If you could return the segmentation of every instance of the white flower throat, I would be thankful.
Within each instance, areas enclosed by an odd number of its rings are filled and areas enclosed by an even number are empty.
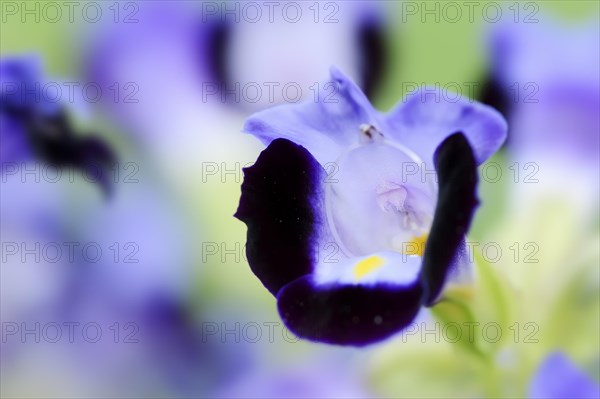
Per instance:
[[[360,257],[383,251],[392,251],[415,256],[422,255],[425,242],[431,226],[437,195],[437,190],[433,174],[422,173],[425,164],[415,153],[385,137],[383,133],[372,125],[363,124],[359,128],[358,140],[341,154],[336,161],[337,169],[334,179],[328,179],[326,186],[326,210],[329,227],[337,244],[347,257]]]

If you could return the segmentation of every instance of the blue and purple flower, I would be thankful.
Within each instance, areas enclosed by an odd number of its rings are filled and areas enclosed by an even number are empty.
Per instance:
[[[579,160],[592,161],[599,159],[600,121],[597,114],[600,107],[600,95],[598,91],[600,60],[600,39],[598,35],[599,25],[597,19],[578,25],[567,25],[545,15],[537,24],[517,24],[508,21],[495,27],[491,32],[489,45],[491,63],[490,86],[496,89],[487,92],[484,100],[503,112],[511,125],[510,143],[513,151],[523,158],[544,153],[565,158],[566,163]]]
[[[465,239],[476,205],[477,167],[495,152],[505,140],[507,127],[503,118],[492,108],[464,99],[453,102],[439,102],[439,97],[426,90],[414,93],[389,113],[383,114],[373,108],[361,90],[339,70],[333,69],[331,73],[336,92],[322,91],[318,101],[292,105],[283,105],[257,113],[247,120],[244,130],[260,139],[267,147],[252,167],[246,169],[239,208],[235,216],[247,225],[247,256],[251,269],[277,300],[280,315],[289,329],[299,336],[310,340],[336,344],[361,346],[384,339],[401,330],[413,320],[422,307],[435,305],[447,283],[463,280],[470,275],[470,264],[465,256]],[[324,248],[334,248],[339,257],[323,256]]]
[[[600,189],[597,173],[600,160],[600,85],[600,50],[599,23],[596,18],[576,24],[568,24],[548,15],[540,15],[539,23],[521,24],[508,21],[494,26],[490,33],[488,48],[491,66],[489,80],[481,100],[503,112],[511,127],[507,150],[514,167],[522,169],[525,183],[536,183],[515,185],[511,193],[517,210],[525,202],[546,201],[550,198],[562,198],[570,201],[574,209],[581,210],[581,223],[587,223],[589,216],[597,213],[598,194]]]
[[[234,2],[181,2],[155,1],[139,3],[138,23],[131,24],[99,26],[98,37],[90,49],[88,68],[90,78],[108,87],[114,84],[136,83],[126,89],[132,95],[135,87],[139,88],[133,97],[140,103],[111,103],[109,108],[143,136],[167,137],[169,141],[182,130],[194,125],[193,138],[197,137],[197,119],[204,124],[216,106],[237,115],[242,109],[242,115],[283,102],[290,102],[313,96],[318,77],[326,73],[330,64],[343,65],[359,82],[361,87],[370,92],[378,87],[387,56],[385,38],[385,5],[378,2],[329,2],[322,4],[283,2],[274,5],[276,9],[269,14],[269,4]],[[291,21],[281,12],[289,7],[292,12],[297,9],[301,18]],[[244,17],[246,8],[253,12],[258,8],[261,17],[256,20]],[[180,127],[177,120],[184,120]]]
[[[105,193],[110,194],[112,187],[109,183],[107,169],[115,163],[115,155],[106,143],[97,137],[90,135],[79,137],[68,119],[67,111],[60,101],[60,96],[53,98],[49,97],[49,90],[45,90],[47,81],[43,78],[41,64],[36,57],[17,57],[0,59],[0,120],[2,144],[0,159],[3,164],[29,161],[36,158],[57,167],[70,166],[80,168],[93,168],[91,173],[96,173]]]

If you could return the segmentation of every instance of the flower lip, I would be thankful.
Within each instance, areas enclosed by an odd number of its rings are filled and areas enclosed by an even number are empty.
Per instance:
[[[278,301],[277,306],[283,321],[290,330],[301,337],[314,341],[340,345],[365,346],[389,337],[409,324],[416,316],[420,308],[419,303],[422,292],[420,284],[413,284],[400,289],[394,285],[380,284],[371,286],[351,285],[333,285],[318,287],[311,276],[305,276],[284,287],[277,296]]]

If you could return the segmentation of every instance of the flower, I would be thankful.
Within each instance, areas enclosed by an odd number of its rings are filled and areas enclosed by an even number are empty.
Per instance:
[[[358,87],[336,68],[331,70],[332,81],[337,87],[334,98],[323,91],[318,102],[279,106],[256,114],[247,120],[244,130],[268,145],[251,168],[246,168],[239,207],[235,216],[247,225],[247,258],[253,272],[277,299],[279,313],[289,329],[301,337],[320,342],[360,346],[381,340],[397,332],[411,322],[422,307],[434,305],[448,280],[458,281],[467,277],[469,264],[464,257],[464,240],[476,205],[477,167],[500,147],[506,136],[506,123],[500,115],[489,107],[463,99],[453,102],[439,102],[440,94],[425,90],[413,94],[387,115],[376,111]],[[331,246],[341,255],[333,262],[318,251]],[[327,175],[326,170],[332,168],[337,173]]]
[[[377,2],[329,2],[323,5],[285,1],[280,4],[284,14],[280,15],[277,9],[271,19],[263,18],[258,21],[241,18],[239,22],[227,25],[222,55],[221,92],[215,98],[225,99],[229,105],[237,105],[247,110],[256,111],[282,102],[296,102],[299,98],[313,96],[318,79],[325,74],[332,63],[339,65],[356,78],[359,85],[367,94],[371,94],[378,86],[387,59],[385,29],[385,5]],[[242,93],[241,101],[228,94],[238,84]],[[298,11],[298,17],[295,21],[286,16],[291,9]],[[222,8],[221,20],[228,20],[228,13]],[[267,95],[267,84],[275,85],[271,94]]]
[[[51,165],[59,167],[70,166],[81,168],[93,168],[90,173],[99,176],[98,180],[106,194],[111,194],[112,188],[108,181],[109,174],[108,168],[116,162],[113,152],[105,142],[94,136],[78,137],[68,120],[66,108],[59,101],[60,97],[54,99],[49,97],[50,90],[46,90],[46,82],[42,76],[40,61],[34,57],[15,57],[0,60],[1,91],[0,96],[0,120],[2,136],[2,148],[0,156],[3,163],[26,161],[36,157]]]
[[[483,101],[501,110],[509,122],[511,129],[507,149],[513,164],[513,170],[520,170],[522,176],[514,180],[531,184],[516,185],[513,195],[516,203],[521,204],[524,200],[556,198],[566,197],[575,202],[574,207],[582,210],[584,220],[596,213],[599,187],[597,173],[600,156],[600,95],[599,88],[600,48],[599,27],[597,19],[577,24],[566,24],[547,15],[540,15],[539,23],[532,24],[519,24],[507,21],[496,25],[491,32],[489,42],[491,67],[490,80],[483,97]]]
[[[165,2],[140,3],[136,16],[140,19],[134,24],[126,24],[116,27],[112,23],[100,31],[90,54],[89,70],[94,78],[112,84],[115,78],[125,81],[135,77],[142,87],[154,90],[192,91],[207,91],[200,84],[208,82],[222,86],[217,88],[232,91],[235,84],[300,83],[305,95],[312,95],[308,86],[315,84],[314,78],[326,70],[332,61],[341,64],[354,72],[360,79],[361,86],[371,92],[377,85],[387,56],[384,33],[386,26],[384,5],[365,2],[330,2],[319,8],[312,4],[285,2],[275,6],[252,4],[247,6],[239,3],[229,6],[208,2],[190,5]],[[234,105],[234,95],[212,93],[207,97]],[[249,95],[236,102],[251,108],[270,96],[262,96],[258,101],[246,99]],[[166,67],[170,72],[168,79],[158,74]],[[159,69],[139,69],[140,64],[155,66]],[[248,13],[257,12],[257,18],[249,18]],[[298,12],[298,18],[287,17],[293,12]],[[170,105],[162,99],[161,103],[164,107]]]
[[[384,14],[382,5],[363,2],[329,2],[318,7],[311,3],[288,2],[270,6],[257,4],[201,2],[193,4],[184,2],[140,2],[135,24],[110,24],[102,27],[91,47],[88,63],[89,78],[107,88],[115,83],[135,83],[123,89],[140,103],[117,103],[106,104],[127,124],[144,137],[155,136],[173,142],[173,134],[181,135],[187,128],[192,139],[198,139],[198,130],[189,126],[206,125],[216,106],[237,115],[241,108],[243,117],[247,116],[247,110],[255,111],[282,101],[313,97],[317,77],[322,76],[331,63],[341,64],[360,78],[361,86],[369,90],[376,88],[387,56],[384,43]],[[301,17],[299,21],[292,20],[281,12],[289,9],[290,15],[297,10]],[[260,14],[257,20],[250,16],[256,11]],[[289,94],[282,89],[288,85]]]
[[[548,355],[540,365],[538,369],[535,373],[530,383],[528,397],[539,399],[551,399],[574,398],[583,399],[600,397],[600,387],[597,382],[583,372],[566,356],[560,352],[555,352]]]
[[[509,23],[499,24],[492,32],[490,39],[492,70],[491,77],[507,100],[506,115],[511,121],[511,142],[518,151],[530,150],[545,151],[577,158],[598,159],[599,150],[600,124],[597,113],[600,106],[600,95],[597,90],[600,80],[597,72],[600,67],[600,40],[598,36],[598,20],[568,27],[546,16],[537,24],[517,24]]]
[[[313,356],[294,365],[271,365],[267,367],[257,367],[242,378],[229,383],[222,392],[217,392],[215,397],[238,398],[343,398],[376,398],[375,392],[366,384],[364,376],[358,373],[353,361],[349,361],[347,356],[332,357],[319,352],[319,356]]]
[[[547,348],[559,347],[573,351],[585,347],[588,352],[598,354],[598,345],[589,346],[598,340],[595,328],[599,322],[597,307],[598,228],[600,117],[600,74],[600,49],[599,24],[597,18],[568,22],[540,12],[537,24],[517,23],[509,20],[493,26],[489,39],[491,80],[496,88],[496,95],[483,99],[491,104],[504,97],[504,113],[511,127],[506,152],[511,183],[502,205],[505,215],[500,216],[501,223],[486,238],[506,247],[519,242],[533,242],[536,251],[535,259],[517,262],[504,262],[498,269],[514,291],[510,301],[517,301],[521,319],[537,323],[544,335],[542,340]],[[576,342],[566,339],[574,330],[581,331]],[[555,304],[541,310],[538,303]],[[562,355],[555,355],[550,363],[557,363]],[[569,268],[563,263],[569,257]]]

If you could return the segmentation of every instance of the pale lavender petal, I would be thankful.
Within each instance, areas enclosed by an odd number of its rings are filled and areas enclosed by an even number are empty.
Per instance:
[[[359,135],[361,124],[367,124],[380,125],[380,115],[371,105],[366,97],[353,81],[336,68],[331,69],[331,80],[321,85],[318,99],[309,100],[301,104],[288,104],[277,106],[255,114],[248,119],[244,127],[244,131],[257,137],[266,145],[277,138],[286,138],[308,149],[322,165],[335,161],[342,151],[353,143]]]
[[[388,114],[385,122],[388,131],[398,141],[415,152],[427,163],[432,164],[434,151],[445,138],[457,132],[462,132],[467,138],[474,152],[477,164],[481,164],[500,148],[507,136],[507,124],[503,117],[493,108],[460,96],[449,98],[447,94],[433,88],[423,88],[412,93],[400,104]]]

